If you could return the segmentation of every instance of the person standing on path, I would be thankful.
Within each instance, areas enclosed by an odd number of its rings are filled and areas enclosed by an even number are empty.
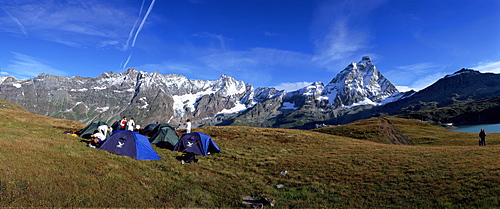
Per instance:
[[[479,142],[479,146],[486,146],[486,139],[485,141],[486,135],[486,131],[483,129],[481,129],[479,133],[480,140]]]

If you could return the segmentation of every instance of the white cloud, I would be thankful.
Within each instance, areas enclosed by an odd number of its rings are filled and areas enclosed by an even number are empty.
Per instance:
[[[222,51],[226,51],[227,50],[226,47],[225,40],[229,39],[223,36],[224,35],[210,33],[206,32],[201,32],[203,33],[195,34],[191,35],[194,37],[203,38],[209,38],[217,40],[218,43],[219,41],[220,48]]]
[[[279,90],[294,91],[310,85],[314,82],[310,82],[304,81],[303,82],[287,83],[289,82],[281,83],[278,85],[273,87]]]
[[[412,89],[417,91],[422,89],[430,85],[446,75],[445,66],[427,62],[428,63],[417,63],[409,65],[400,66],[395,70],[385,72],[384,76],[390,80],[393,84],[397,86],[398,90],[403,92]]]
[[[226,69],[246,67],[247,68],[252,68],[252,70],[258,70],[258,68],[266,68],[269,66],[287,66],[291,67],[299,65],[304,66],[310,65],[311,55],[304,54],[296,52],[281,50],[265,48],[254,48],[248,51],[234,51],[223,53],[218,53],[209,55],[202,58],[202,60],[214,69],[226,70]]]
[[[312,32],[316,48],[314,60],[324,66],[332,70],[337,71],[346,63],[350,63],[354,60],[360,59],[363,56],[368,55],[367,50],[371,47],[369,42],[371,38],[370,33],[370,25],[366,23],[368,20],[368,15],[382,4],[385,0],[377,1],[354,1],[345,0],[341,1],[325,1],[324,5],[319,6],[312,24]]]
[[[477,66],[472,68],[472,69],[477,70],[484,73],[500,73],[500,61],[495,61],[497,62],[478,63]]]
[[[317,51],[314,60],[325,65],[329,65],[332,61],[344,60],[354,56],[354,54],[365,48],[367,44],[367,40],[366,35],[361,32],[357,32],[347,27],[347,20],[342,21],[338,21],[332,28],[329,32],[322,40],[316,41],[316,49]]]
[[[278,37],[286,37],[289,36],[285,34],[275,33],[267,31],[263,31],[263,33],[265,36]]]
[[[26,55],[13,52],[15,60],[11,60],[12,64],[8,65],[5,70],[8,74],[12,75],[18,79],[25,79],[37,76],[42,73],[63,76],[67,74],[62,71],[56,69],[52,67],[33,57]]]
[[[440,65],[433,63],[418,63],[414,64],[402,66],[397,67],[397,70],[389,71],[384,73],[384,76],[388,78],[392,82],[395,84],[397,89],[402,92],[407,91],[412,89],[418,91],[423,89],[431,85],[437,81],[450,73],[451,72],[446,71],[446,66]],[[488,72],[491,73],[500,73],[500,61],[495,62],[478,63],[477,66],[471,69],[477,70],[484,73]]]
[[[281,69],[287,69],[291,71],[298,70],[317,69],[318,67],[311,62],[312,56],[310,55],[296,52],[266,48],[254,48],[247,51],[233,51],[221,53],[216,53],[201,57],[200,60],[202,66],[208,66],[204,71],[212,71],[212,74],[226,74],[257,86],[260,86],[269,82],[274,79],[273,76],[281,76],[275,72]]]
[[[46,1],[42,2],[34,0],[27,0],[20,3],[17,1],[9,1],[2,5],[2,9],[7,13],[9,17],[1,19],[0,24],[0,28],[5,31],[16,32],[12,27],[19,27],[24,34],[29,33],[30,37],[68,45],[74,47],[99,47],[104,42],[108,44],[118,41],[124,44],[128,35],[129,28],[131,28],[135,18],[130,11],[134,10],[139,5],[128,5],[120,1],[97,1],[93,0],[83,1],[71,1],[67,2],[55,1]]]
[[[415,90],[416,92],[416,89],[411,88],[407,86],[395,86],[398,90],[400,92],[406,92],[411,90]]]

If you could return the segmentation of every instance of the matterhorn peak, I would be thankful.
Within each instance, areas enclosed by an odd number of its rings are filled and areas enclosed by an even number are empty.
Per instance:
[[[396,87],[379,72],[371,61],[370,56],[364,56],[359,63],[352,63],[338,74],[325,88],[325,95],[327,95],[329,99],[329,103],[338,106],[349,106],[369,99],[373,103],[379,102],[397,91]]]

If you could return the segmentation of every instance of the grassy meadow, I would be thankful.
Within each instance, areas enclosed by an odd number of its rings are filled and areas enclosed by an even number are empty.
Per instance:
[[[87,147],[81,138],[63,134],[67,130],[77,131],[86,126],[76,122],[37,115],[28,112],[0,109],[0,207],[155,207],[178,208],[238,208],[251,206],[242,204],[242,197],[268,195],[276,200],[275,208],[496,208],[500,206],[500,134],[488,134],[486,147],[477,147],[477,134],[458,133],[410,120],[386,118],[393,130],[411,141],[413,145],[394,145],[383,139],[385,134],[378,118],[361,121],[343,126],[327,127],[313,131],[230,126],[193,129],[210,135],[223,152],[206,157],[199,156],[197,163],[182,165],[176,158],[180,153],[154,147],[163,160],[155,161],[140,161]],[[279,173],[284,170],[289,171],[284,176]],[[284,188],[275,188],[279,184],[283,184]]]

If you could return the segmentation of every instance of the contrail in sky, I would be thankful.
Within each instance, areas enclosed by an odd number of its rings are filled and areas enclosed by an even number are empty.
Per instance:
[[[152,10],[155,2],[155,0],[152,0],[152,1],[144,17],[143,18],[141,23],[137,29],[131,45],[131,47],[134,47],[138,36],[142,29],[146,21],[148,16]],[[126,48],[124,49],[128,49],[130,40],[132,36],[132,34],[137,24],[138,18],[130,32],[129,37],[126,43]],[[133,53],[131,53],[123,66],[123,69],[125,69],[127,65],[131,58],[132,54]],[[144,6],[145,0],[143,0],[139,13],[139,17],[141,16]]]
[[[140,25],[136,32],[134,39],[132,43],[132,47],[134,47],[136,40],[138,35],[142,29],[145,22],[149,14],[153,8],[155,1],[156,0],[152,0],[152,1]]]
[[[9,12],[5,9],[3,7],[3,9],[9,16],[9,17],[15,21],[21,30],[24,35],[28,35],[28,34],[25,28],[17,18],[16,18]]]
[[[133,35],[133,33],[135,29],[140,17],[142,13],[143,8],[145,3],[145,0],[143,0],[142,3],[141,8],[140,8],[138,16],[134,24],[132,29],[130,31],[129,36],[126,43],[125,50],[127,50],[129,46],[129,43]]]
[[[131,52],[123,66],[123,69],[125,69],[127,65],[131,58],[132,54]]]
[[[149,6],[148,10],[142,19],[142,21],[141,23],[135,32],[134,41],[133,39],[131,47],[135,47],[135,42],[137,39],[137,37],[141,31],[144,24],[148,18],[149,14],[153,9],[154,3],[155,5],[155,0],[153,0]],[[125,50],[127,50],[129,46],[130,39],[139,19],[139,18],[135,21],[134,26],[130,32],[130,33],[128,37],[127,43],[125,46]],[[124,66],[123,64],[123,69],[125,69],[125,68],[132,57],[132,53],[130,53],[130,54],[125,62]],[[139,16],[137,17],[140,17],[142,13],[142,9],[144,8],[144,1],[146,0],[142,0],[142,3],[141,8],[139,11]]]

